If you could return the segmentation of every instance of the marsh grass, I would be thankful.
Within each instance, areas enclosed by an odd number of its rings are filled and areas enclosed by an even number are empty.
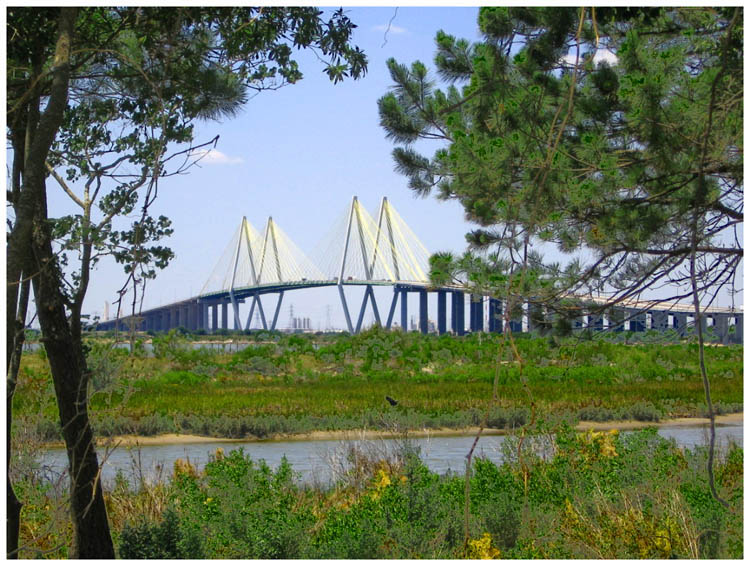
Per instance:
[[[526,423],[528,398],[515,363],[502,364],[498,376],[499,402],[491,401],[498,339],[497,335],[433,336],[373,329],[356,336],[252,335],[249,347],[230,353],[205,347],[194,348],[187,338],[174,332],[154,338],[154,357],[128,357],[116,349],[93,345],[96,367],[100,374],[102,388],[91,395],[91,414],[99,435],[183,432],[235,438],[322,430],[382,428],[386,419],[414,428],[459,428],[479,425],[481,414],[490,409],[489,427],[513,429]],[[627,419],[655,422],[670,416],[701,416],[706,412],[694,343],[624,344],[606,340],[590,341],[541,339],[520,335],[515,342],[524,361],[524,378],[541,414],[600,421]],[[56,437],[56,412],[46,359],[38,355],[24,357],[14,404],[15,415],[36,415],[39,429],[47,436]],[[742,411],[742,346],[707,348],[707,360],[718,412]],[[397,407],[387,405],[385,395],[400,401]]]

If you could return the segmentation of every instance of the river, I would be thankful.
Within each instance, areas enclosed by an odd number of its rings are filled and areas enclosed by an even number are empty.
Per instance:
[[[141,477],[150,482],[166,479],[171,475],[173,464],[176,459],[188,460],[200,470],[219,447],[225,452],[241,448],[254,460],[265,460],[270,466],[276,468],[284,455],[304,483],[327,485],[346,469],[348,453],[352,447],[383,458],[394,454],[404,445],[404,439],[381,439],[377,440],[316,440],[229,442],[140,446],[136,448],[120,447],[108,454],[103,449],[99,449],[100,461],[104,460],[102,475],[105,486],[111,486],[118,471],[122,471],[129,480]],[[409,446],[418,449],[421,459],[432,470],[439,473],[463,471],[467,454],[475,436],[436,436],[408,438]],[[665,426],[659,428],[659,435],[674,440],[679,447],[691,448],[708,443],[708,426]],[[499,463],[503,461],[509,448],[507,435],[481,436],[474,456],[482,456]],[[67,462],[64,448],[48,450],[41,461],[43,473],[51,478],[64,472]],[[717,426],[717,445],[721,450],[731,442],[743,446],[743,424]]]

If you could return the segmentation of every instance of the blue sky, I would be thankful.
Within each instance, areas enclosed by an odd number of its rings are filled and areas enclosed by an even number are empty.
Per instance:
[[[418,198],[408,189],[405,178],[393,171],[392,143],[386,140],[379,121],[376,102],[392,84],[385,63],[390,56],[407,65],[418,59],[432,67],[435,33],[440,29],[462,38],[477,39],[477,8],[346,8],[346,12],[357,25],[353,41],[367,53],[370,70],[363,79],[332,85],[319,62],[311,53],[299,52],[298,60],[305,78],[297,84],[262,93],[250,100],[236,119],[198,124],[196,143],[220,136],[217,148],[223,158],[203,161],[186,176],[161,180],[159,197],[151,212],[171,218],[175,232],[168,243],[177,256],[147,289],[144,309],[198,294],[244,215],[261,232],[269,214],[304,252],[311,254],[315,245],[347,207],[353,194],[371,211],[385,195],[431,252],[442,250],[464,251],[464,235],[469,228],[459,204]],[[336,290],[287,292],[278,324],[287,325],[291,303],[297,316],[311,317],[314,326],[326,324],[326,305],[330,305],[331,323],[342,328],[345,322]],[[93,276],[84,311],[103,314],[105,300],[112,302],[124,279],[120,266],[104,260]],[[63,194],[51,196],[51,214],[68,207]],[[347,290],[352,311],[359,307],[363,289]],[[379,309],[386,312],[392,292],[385,289],[378,291]],[[61,193],[51,184],[50,193]],[[392,17],[390,32],[384,33]],[[270,297],[265,311],[272,309]]]

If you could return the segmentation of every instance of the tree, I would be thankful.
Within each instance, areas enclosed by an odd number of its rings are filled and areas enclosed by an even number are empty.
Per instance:
[[[435,88],[424,65],[416,61],[410,69],[392,59],[387,63],[396,86],[379,101],[381,123],[390,138],[404,145],[393,150],[397,169],[408,177],[411,188],[424,196],[436,188],[439,198],[460,200],[470,218],[482,226],[468,237],[471,244],[482,249],[498,243],[513,247],[518,240],[555,243],[565,253],[584,247],[595,255],[585,274],[596,275],[617,291],[616,300],[634,294],[648,282],[686,283],[690,278],[678,269],[690,256],[692,211],[698,210],[700,221],[697,251],[705,260],[705,290],[730,283],[743,253],[735,232],[742,221],[742,10],[664,9],[572,9],[485,8],[480,11],[479,24],[485,40],[475,46],[439,31],[435,61],[439,75],[451,83],[466,82],[461,91],[453,84],[444,92]],[[417,152],[413,143],[426,139],[447,141],[430,159]]]
[[[710,304],[723,287],[734,291],[734,281],[744,253],[739,235],[743,220],[743,29],[742,8],[518,8],[481,8],[478,21],[484,39],[475,45],[438,31],[435,62],[439,75],[450,84],[445,91],[436,88],[420,61],[409,68],[391,59],[388,64],[395,86],[379,102],[381,124],[390,138],[402,145],[393,151],[397,169],[408,177],[410,187],[423,196],[436,189],[439,198],[460,200],[468,218],[481,226],[466,237],[474,250],[495,250],[490,255],[457,259],[444,255],[431,259],[438,280],[459,273],[494,292],[512,294],[517,302],[540,302],[557,311],[566,310],[565,298],[576,292],[607,291],[609,306],[650,289],[693,300],[706,399],[713,424],[710,389],[702,358],[701,308]],[[545,262],[533,249],[546,243],[565,254],[580,253],[567,267]],[[422,155],[414,146],[420,139],[444,142],[431,158]]]
[[[69,459],[71,509],[74,531],[72,558],[114,557],[87,406],[89,374],[83,349],[80,310],[89,283],[90,271],[101,254],[113,254],[133,276],[149,276],[171,258],[170,250],[153,244],[170,232],[167,218],[152,219],[147,210],[156,195],[159,178],[185,170],[194,159],[193,122],[230,115],[246,100],[248,92],[279,88],[302,79],[292,49],[314,49],[323,61],[325,71],[334,83],[349,77],[356,79],[366,72],[366,57],[349,42],[354,25],[339,9],[327,21],[316,8],[96,8],[8,9],[8,139],[14,155],[7,199],[12,209],[7,246],[7,446],[10,452],[13,396],[20,358],[31,285],[53,379],[63,435]],[[50,218],[47,209],[47,178],[52,175],[80,208],[82,213],[62,218]],[[20,507],[8,478],[8,557],[17,557]],[[80,253],[80,266],[69,283],[65,278],[66,252],[75,250]],[[136,209],[141,208],[140,218],[122,231],[113,227],[113,220]]]

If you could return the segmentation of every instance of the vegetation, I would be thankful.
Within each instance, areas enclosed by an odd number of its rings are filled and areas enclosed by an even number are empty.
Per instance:
[[[360,453],[344,479],[327,488],[297,483],[295,473],[285,461],[275,470],[237,450],[226,454],[219,450],[201,472],[182,460],[176,461],[170,481],[132,486],[122,477],[105,496],[119,558],[370,558],[741,558],[743,554],[743,450],[732,445],[716,462],[718,489],[731,505],[726,509],[711,497],[703,470],[707,449],[681,450],[651,429],[634,433],[576,433],[564,425],[538,432],[556,432],[553,454],[546,460],[531,453],[524,455],[525,472],[514,456],[518,438],[509,438],[509,460],[499,465],[478,458],[471,471],[469,539],[463,539],[464,478],[452,475],[439,476],[426,468],[408,442],[397,456],[385,461]],[[27,504],[23,510],[22,557],[64,556],[69,540],[67,522],[55,523],[60,496],[48,482],[40,478],[18,483]]]
[[[490,427],[515,428],[529,421],[528,396],[515,363],[501,363],[498,377],[499,401],[492,401],[496,357],[502,336],[477,334],[460,337],[391,332],[375,328],[358,335],[283,335],[276,333],[255,332],[246,348],[230,352],[203,344],[201,348],[175,331],[152,338],[153,357],[148,356],[142,344],[137,357],[101,339],[91,339],[87,361],[93,371],[91,404],[93,424],[99,435],[135,434],[148,435],[176,432],[235,438],[321,430],[457,428],[479,425],[486,410]],[[524,375],[540,412],[551,417],[603,421],[626,419],[654,421],[669,417],[706,415],[693,343],[663,343],[661,333],[634,336],[623,333],[606,335],[606,339],[516,337],[517,348],[525,360]],[[24,357],[14,409],[19,418],[28,419],[49,441],[59,439],[46,359],[42,353]],[[708,348],[707,363],[715,375],[714,392],[720,412],[742,411],[743,396],[743,350],[741,346]],[[396,408],[387,404],[386,395],[398,400]]]

